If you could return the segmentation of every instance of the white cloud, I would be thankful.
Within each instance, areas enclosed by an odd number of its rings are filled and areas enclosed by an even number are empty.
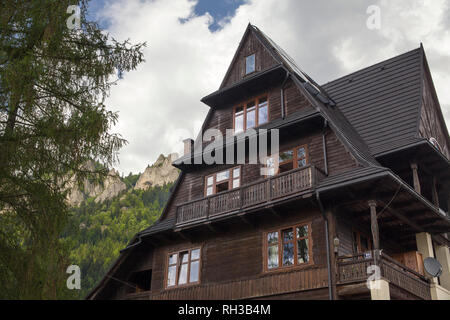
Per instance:
[[[146,41],[148,45],[145,51],[146,62],[130,73],[112,89],[108,103],[112,110],[119,111],[119,123],[116,128],[130,143],[121,150],[119,170],[125,173],[142,171],[148,163],[154,162],[160,153],[182,152],[182,138],[196,135],[208,110],[207,106],[200,102],[201,98],[217,89],[237,47],[248,22],[254,23],[286,50],[319,84],[417,47],[423,41],[444,114],[450,123],[450,91],[446,88],[450,82],[448,66],[450,62],[450,35],[445,17],[450,17],[448,2],[444,0],[422,1],[416,0],[388,1],[384,0],[374,1],[351,0],[337,3],[328,1],[264,0],[252,1],[240,6],[233,17],[227,17],[222,29],[212,32],[207,28],[213,17],[206,14],[201,16],[194,15],[195,2],[186,0],[160,0],[150,1],[128,0],[115,0],[102,14],[112,21],[108,31],[118,39],[130,39],[134,42]],[[380,30],[368,30],[366,26],[366,8],[372,4],[379,5],[381,9],[382,24]],[[187,22],[181,23],[179,18],[189,18]]]

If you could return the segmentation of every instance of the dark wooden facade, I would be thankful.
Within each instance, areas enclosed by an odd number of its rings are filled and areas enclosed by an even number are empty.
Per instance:
[[[327,93],[316,84],[308,81],[269,38],[253,26],[249,25],[219,90],[204,101],[227,101],[219,106],[212,105],[202,129],[219,129],[223,134],[234,126],[234,108],[242,102],[263,95],[267,97],[269,122],[260,128],[280,128],[280,151],[305,145],[307,165],[271,177],[261,176],[262,164],[237,164],[197,165],[185,162],[194,155],[189,153],[173,164],[183,170],[160,220],[153,226],[137,234],[104,279],[90,295],[90,299],[369,299],[371,294],[365,286],[368,265],[379,265],[383,277],[390,280],[391,299],[430,299],[430,285],[422,270],[402,257],[418,250],[415,241],[415,233],[428,232],[438,244],[448,246],[450,242],[444,234],[450,230],[448,211],[449,177],[442,170],[450,171],[448,159],[449,138],[424,57],[420,60],[420,105],[415,106],[417,129],[410,138],[402,138],[388,146],[371,145],[361,137],[372,128],[354,129],[346,116],[356,121],[365,115],[351,117],[356,111],[343,108],[344,114],[340,111],[340,98],[350,94],[354,88],[346,88],[349,82],[342,80],[326,85]],[[308,261],[285,267],[268,269],[268,233],[301,225],[308,225],[307,241]],[[198,282],[168,287],[170,254],[200,248]],[[235,167],[240,167],[240,187],[206,197],[206,178],[215,173]],[[255,72],[245,76],[245,57],[255,53]],[[268,70],[278,70],[279,65],[286,76],[276,81]],[[257,88],[247,96],[235,93],[240,89]],[[146,285],[135,284],[136,275],[145,276]],[[435,137],[440,149],[428,143],[431,137]],[[374,120],[373,125],[381,125],[380,135],[384,135],[382,121]],[[411,65],[411,58],[407,55],[405,64]],[[177,263],[177,278],[182,264]],[[378,150],[392,150],[377,155]],[[370,68],[360,74],[372,72]]]

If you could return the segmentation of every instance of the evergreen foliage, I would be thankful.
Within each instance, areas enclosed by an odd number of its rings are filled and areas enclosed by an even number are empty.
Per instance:
[[[117,79],[117,70],[124,72],[134,70],[143,60],[142,48],[145,44],[131,45],[128,41],[119,42],[111,38],[101,30],[96,22],[86,20],[88,0],[10,0],[0,2],[0,281],[1,285],[0,299],[47,299],[70,298],[66,286],[69,247],[59,241],[68,219],[69,209],[65,203],[66,192],[69,187],[69,178],[75,174],[79,184],[86,178],[101,179],[117,159],[117,152],[126,141],[119,136],[108,132],[118,119],[117,114],[107,110],[104,103],[111,87]],[[78,4],[81,9],[80,29],[68,28],[68,6]],[[92,171],[86,170],[85,163],[92,159],[102,164],[102,169]],[[141,214],[145,215],[145,209],[140,208]]]
[[[81,270],[81,290],[76,292],[77,298],[83,299],[100,281],[118,257],[120,250],[126,246],[136,233],[148,227],[158,219],[169,196],[171,184],[160,187],[153,187],[146,190],[135,190],[131,189],[109,201],[101,204],[95,203],[93,198],[89,198],[78,207],[71,210],[72,216],[63,236],[63,241],[66,246],[71,249],[69,261],[73,264],[80,266]]]

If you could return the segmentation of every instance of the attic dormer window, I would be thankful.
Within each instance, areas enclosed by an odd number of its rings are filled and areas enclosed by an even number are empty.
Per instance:
[[[245,59],[245,63],[246,75],[251,73],[255,71],[255,54],[254,54],[247,56]]]

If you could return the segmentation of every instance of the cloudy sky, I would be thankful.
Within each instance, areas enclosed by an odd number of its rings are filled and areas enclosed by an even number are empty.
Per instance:
[[[112,89],[108,104],[111,110],[119,111],[119,123],[113,130],[122,134],[130,143],[120,151],[120,163],[117,167],[121,173],[141,172],[162,153],[182,152],[182,140],[196,135],[208,110],[207,106],[199,102],[202,97],[217,90],[248,23],[256,25],[289,53],[301,68],[319,83],[324,83],[349,73],[416,48],[423,43],[446,122],[450,122],[450,0],[370,0],[313,1],[301,0],[226,0],[222,1],[200,0],[92,0],[92,13],[112,36],[121,40],[130,38],[132,42],[147,42],[145,53],[146,62],[133,72],[125,74],[124,78]],[[381,24],[380,29],[369,29],[366,23],[370,15],[366,11],[371,4],[380,7]]]

